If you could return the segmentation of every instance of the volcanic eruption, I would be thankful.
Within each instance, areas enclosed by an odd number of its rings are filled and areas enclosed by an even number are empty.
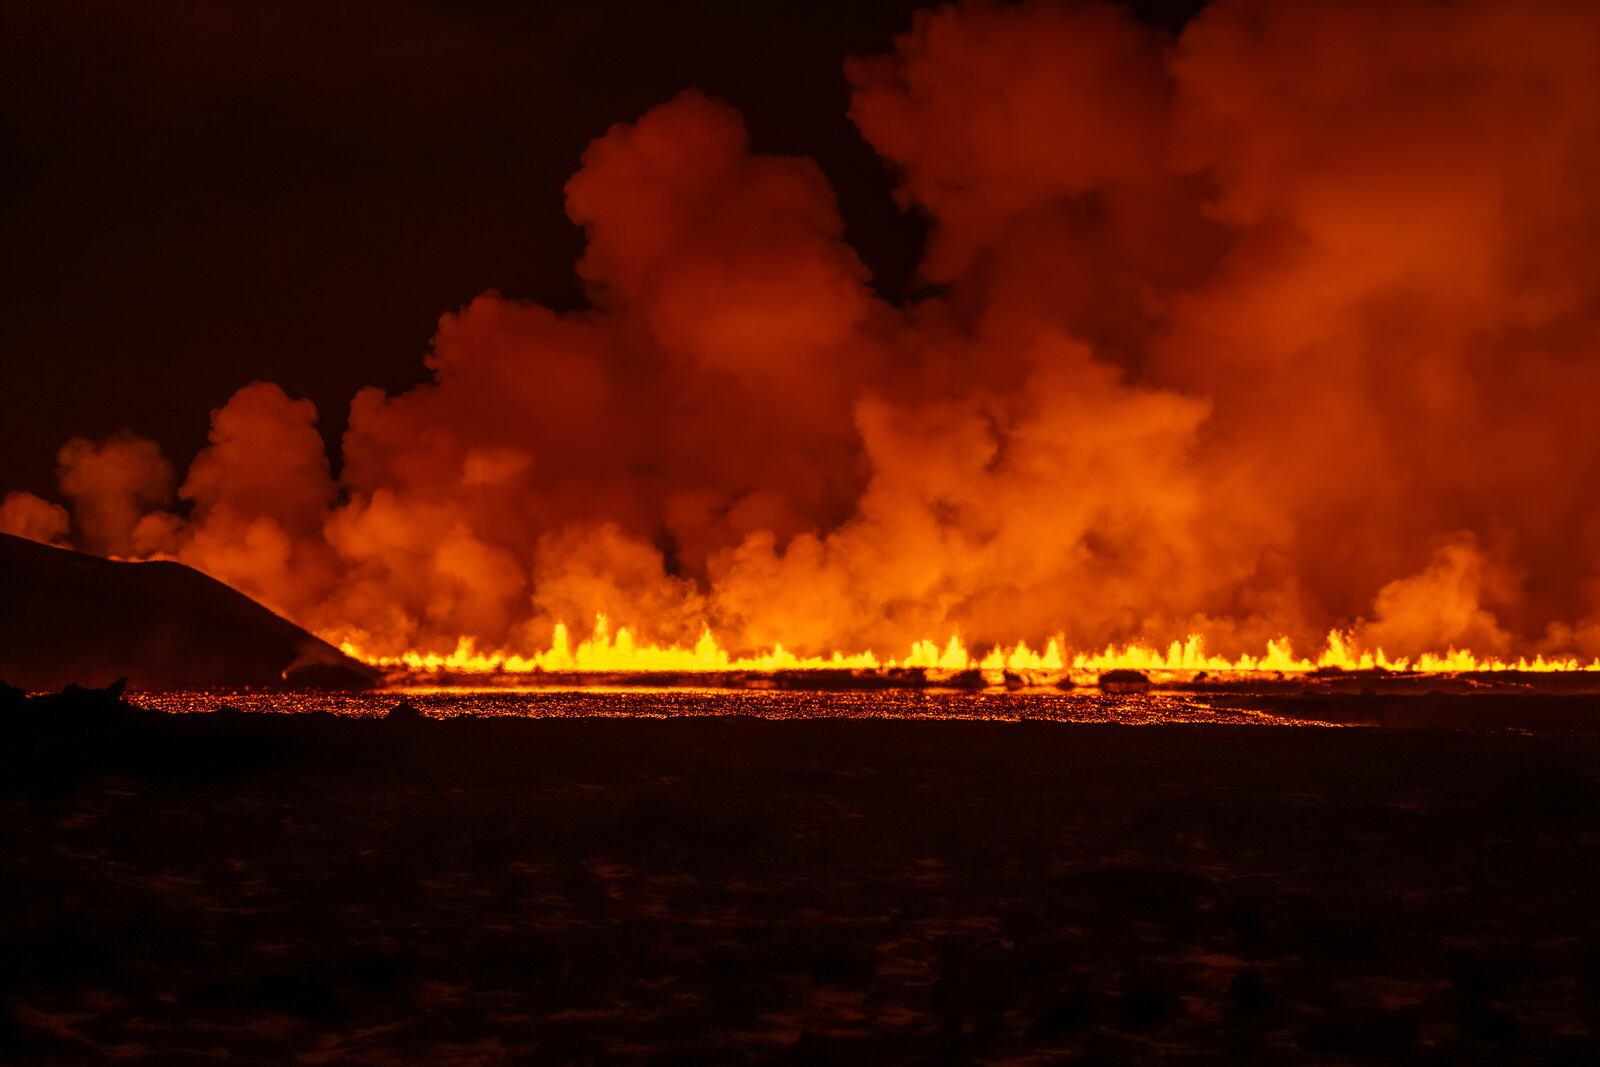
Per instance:
[[[0,507],[0,529],[117,558],[182,560],[367,659],[451,666],[979,665],[1363,666],[1588,665],[1600,656],[1600,418],[1600,7],[1552,0],[1295,4],[1218,0],[1175,37],[1105,2],[966,4],[921,13],[888,54],[848,60],[852,122],[895,175],[902,207],[927,217],[930,236],[911,297],[886,301],[846,238],[827,175],[810,159],[754,153],[738,111],[691,88],[594,139],[566,188],[566,213],[587,235],[577,266],[590,306],[565,313],[489,291],[439,319],[424,384],[393,396],[370,388],[355,395],[337,463],[329,459],[312,405],[265,381],[242,388],[212,413],[209,443],[183,474],[138,430],[61,447],[60,504],[15,492]]]

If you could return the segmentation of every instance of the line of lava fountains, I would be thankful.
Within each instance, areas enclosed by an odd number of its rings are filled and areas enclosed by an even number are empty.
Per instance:
[[[626,626],[613,633],[605,615],[599,615],[591,636],[574,646],[566,624],[556,625],[549,649],[534,652],[480,651],[467,636],[448,654],[411,651],[395,656],[371,655],[351,640],[339,643],[345,653],[378,666],[432,674],[522,674],[576,672],[710,673],[731,671],[862,670],[918,668],[944,671],[1045,672],[1071,676],[1126,669],[1157,673],[1300,674],[1326,670],[1426,673],[1600,671],[1600,659],[1585,662],[1575,657],[1504,660],[1455,649],[1412,657],[1390,657],[1381,649],[1366,651],[1355,648],[1349,636],[1332,630],[1316,657],[1297,656],[1288,637],[1270,641],[1261,656],[1245,654],[1233,659],[1207,652],[1203,635],[1193,634],[1162,649],[1140,644],[1109,646],[1099,651],[1070,651],[1063,636],[1052,637],[1040,652],[1025,643],[971,651],[957,634],[943,644],[930,640],[915,641],[904,658],[881,659],[871,652],[834,652],[825,656],[798,657],[779,644],[764,652],[739,657],[724,649],[707,627],[693,646],[639,644]]]

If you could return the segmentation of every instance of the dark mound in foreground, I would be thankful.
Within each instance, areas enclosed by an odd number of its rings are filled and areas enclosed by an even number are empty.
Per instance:
[[[1076,725],[956,721],[689,719],[357,719],[318,714],[155,714],[127,707],[111,691],[9,702],[0,732],[0,1062],[8,1064],[558,1064],[1596,1064],[1600,1056],[1593,1006],[1600,1001],[1600,798],[1594,737],[1398,730]]]
[[[126,677],[134,688],[153,689],[293,684],[314,686],[367,687],[377,678],[374,671],[229,587],[176,562],[117,563],[0,534],[0,678],[28,690],[58,689],[75,680]]]

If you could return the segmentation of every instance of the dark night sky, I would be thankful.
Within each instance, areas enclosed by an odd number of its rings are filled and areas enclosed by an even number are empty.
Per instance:
[[[692,86],[742,110],[757,150],[812,155],[834,182],[850,235],[887,295],[903,293],[920,248],[921,224],[892,205],[891,178],[846,120],[845,56],[885,51],[919,5],[911,0],[635,5],[606,0],[538,4],[490,0],[276,0],[272,4],[26,0],[0,8],[0,239],[4,244],[0,379],[7,428],[0,436],[0,488],[52,493],[56,450],[72,434],[99,436],[125,428],[156,438],[181,469],[205,440],[207,412],[251,380],[269,379],[317,403],[325,434],[337,439],[351,394],[365,384],[398,390],[424,378],[422,358],[438,316],[490,288],[564,308],[582,299],[571,270],[582,236],[564,217],[562,187],[590,139]],[[1176,28],[1200,3],[1134,4],[1144,18]]]

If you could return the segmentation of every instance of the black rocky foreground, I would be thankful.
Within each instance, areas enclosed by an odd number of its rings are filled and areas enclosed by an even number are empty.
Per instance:
[[[102,690],[31,699],[0,689],[0,995],[0,1061],[8,1064],[823,1063],[1600,1063],[1600,787],[1593,736],[1408,730],[1078,725],[950,721],[560,720],[147,713]]]

